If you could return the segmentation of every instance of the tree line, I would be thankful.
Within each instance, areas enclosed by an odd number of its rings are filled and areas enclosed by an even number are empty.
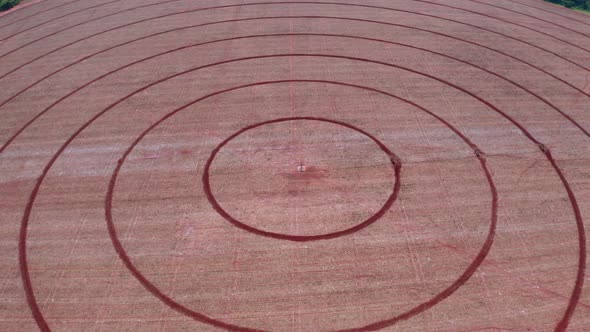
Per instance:
[[[0,11],[8,10],[9,9],[17,5],[20,1],[21,0],[0,0]]]
[[[571,8],[590,9],[590,0],[544,0],[546,1],[562,5],[569,8]]]

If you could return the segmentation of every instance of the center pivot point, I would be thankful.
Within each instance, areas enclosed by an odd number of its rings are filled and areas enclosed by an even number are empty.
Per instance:
[[[301,162],[300,162],[297,167],[297,170],[300,172],[305,172],[306,168],[306,166]]]

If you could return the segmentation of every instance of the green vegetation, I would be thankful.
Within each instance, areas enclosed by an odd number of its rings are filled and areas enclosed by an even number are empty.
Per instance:
[[[579,12],[590,15],[590,7],[587,9],[572,8],[574,9],[572,10]]]
[[[544,0],[546,1],[554,3],[565,6],[565,7],[584,12],[588,13],[590,10],[590,0]]]
[[[0,11],[4,11],[9,9],[17,5],[20,1],[21,0],[0,0]]]

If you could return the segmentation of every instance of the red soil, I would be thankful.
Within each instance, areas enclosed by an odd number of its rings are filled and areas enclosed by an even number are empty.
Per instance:
[[[590,18],[543,2],[530,0],[292,1],[241,2],[235,1],[54,0],[28,4],[0,18],[0,212],[2,236],[0,330],[57,330],[414,331],[585,331],[590,329],[590,293],[586,271],[590,186]]]

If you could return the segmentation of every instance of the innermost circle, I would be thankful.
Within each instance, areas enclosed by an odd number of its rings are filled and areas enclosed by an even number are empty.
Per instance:
[[[209,201],[218,213],[237,227],[259,235],[293,241],[308,241],[333,238],[353,233],[371,224],[383,216],[396,199],[400,186],[401,163],[399,158],[385,145],[369,133],[344,122],[319,117],[290,117],[265,121],[242,128],[220,143],[212,152],[205,166],[203,177],[203,187]]]

